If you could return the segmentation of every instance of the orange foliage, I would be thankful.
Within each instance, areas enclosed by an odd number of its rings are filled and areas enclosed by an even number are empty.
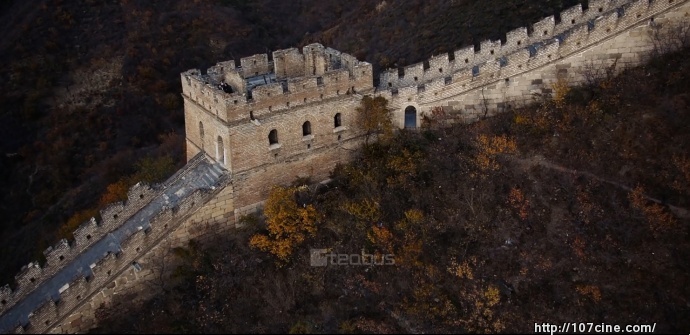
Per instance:
[[[583,237],[579,236],[577,236],[573,242],[572,244],[572,248],[575,253],[578,257],[579,259],[583,260],[585,257],[585,251],[586,243]]]
[[[472,256],[469,260],[465,259],[462,263],[458,263],[455,259],[451,260],[450,265],[447,269],[448,272],[452,274],[461,279],[467,279],[471,280],[474,279],[474,275],[473,268],[476,264],[476,257]]]
[[[460,298],[473,304],[466,307],[463,319],[459,321],[470,333],[494,333],[499,332],[505,329],[505,324],[501,318],[501,314],[497,313],[496,311],[500,302],[500,290],[494,285],[485,286],[474,281],[471,281],[464,285],[464,289],[460,293]]]
[[[642,186],[637,186],[628,196],[629,199],[633,207],[641,212],[645,217],[650,226],[650,228],[654,234],[657,234],[668,230],[677,224],[674,217],[664,209],[664,207],[658,204],[652,203],[651,205],[644,195],[644,190]]]
[[[343,208],[346,212],[355,217],[358,221],[372,224],[377,223],[380,219],[381,215],[379,201],[372,199],[364,199],[358,202],[351,201],[344,204]]]
[[[88,209],[77,212],[68,219],[59,229],[58,233],[58,237],[61,238],[71,239],[73,231],[77,229],[81,224],[93,217],[97,217],[99,213],[98,209],[94,208],[92,209]]]
[[[396,251],[396,264],[414,267],[418,267],[422,265],[420,258],[423,252],[423,244],[425,227],[422,223],[424,217],[423,212],[417,209],[411,209],[404,212],[405,217],[394,225],[395,230],[402,235],[398,240],[398,247]]]
[[[516,211],[521,220],[526,220],[528,216],[530,203],[521,190],[517,188],[511,188],[509,195],[508,202],[511,207]]]
[[[368,237],[369,241],[381,247],[387,251],[393,251],[393,244],[394,238],[392,234],[389,230],[384,227],[379,228],[379,227],[374,226],[370,232],[368,233]]]
[[[284,187],[276,186],[271,191],[265,205],[264,213],[267,218],[267,225],[268,235],[262,234],[255,234],[250,240],[250,245],[255,248],[272,254],[277,257],[280,262],[287,262],[295,249],[305,241],[310,236],[314,236],[317,230],[317,223],[319,215],[312,204],[299,207],[295,199],[296,187]]]
[[[598,287],[594,285],[578,285],[576,288],[577,292],[592,299],[595,303],[601,301],[601,293],[599,287]]]
[[[417,162],[420,162],[422,155],[418,152],[413,153],[406,149],[403,149],[401,155],[395,155],[388,161],[387,166],[394,174],[386,179],[389,185],[406,185],[411,177],[416,176],[417,166]]]
[[[391,119],[390,111],[388,109],[388,101],[384,98],[379,96],[374,98],[366,95],[362,100],[360,106],[356,108],[357,114],[356,122],[357,126],[365,132],[367,144],[371,135],[377,135],[379,140],[388,141],[393,135],[393,125]]]
[[[445,126],[448,119],[448,116],[443,107],[437,106],[431,109],[430,115],[425,113],[422,114],[422,127],[424,128],[435,129],[441,126]]]
[[[564,76],[558,76],[557,81],[552,84],[553,96],[553,102],[556,108],[562,108],[566,106],[566,98],[571,89],[571,88],[567,80]]]
[[[489,136],[482,134],[476,140],[478,152],[475,158],[475,162],[482,171],[493,171],[498,170],[499,166],[498,162],[496,160],[496,156],[503,154],[513,154],[517,152],[517,145],[514,139],[510,138],[505,135],[497,136]]]
[[[123,178],[114,183],[108,185],[105,193],[100,198],[98,203],[98,207],[102,208],[112,203],[120,201],[126,200],[129,187],[130,186],[127,181]]]

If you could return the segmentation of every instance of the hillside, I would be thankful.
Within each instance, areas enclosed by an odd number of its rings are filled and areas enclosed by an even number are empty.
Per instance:
[[[183,113],[180,95],[179,73],[190,68],[204,68],[219,61],[319,41],[372,62],[376,68],[419,61],[441,51],[501,36],[503,32],[527,24],[575,3],[571,1],[426,1],[374,2],[363,0],[350,2],[314,0],[290,1],[269,0],[163,1],[115,0],[25,0],[0,3],[0,59],[4,65],[0,70],[0,188],[0,214],[3,218],[0,234],[0,282],[8,284],[21,265],[42,257],[42,251],[61,237],[70,237],[70,232],[108,203],[121,199],[128,186],[140,180],[154,182],[163,179],[183,164]]]
[[[688,267],[690,208],[690,62],[685,51],[654,60],[648,65],[627,70],[617,77],[604,76],[577,89],[559,81],[552,96],[531,107],[512,111],[468,125],[438,127],[443,115],[439,112],[418,132],[400,131],[394,138],[364,147],[357,162],[337,168],[328,187],[296,189],[296,194],[276,192],[276,202],[299,217],[307,240],[288,240],[289,246],[277,243],[277,255],[287,255],[285,262],[249,246],[272,244],[261,238],[276,225],[257,217],[244,218],[249,228],[233,236],[219,236],[216,246],[204,250],[194,245],[175,251],[183,265],[174,274],[179,286],[164,286],[167,292],[134,309],[130,304],[134,296],[121,296],[111,309],[100,309],[100,328],[95,332],[204,332],[379,333],[534,332],[534,323],[562,324],[576,320],[602,324],[655,324],[655,332],[684,332],[689,328],[690,296]],[[395,265],[310,267],[310,248],[323,248],[339,254],[393,255]],[[270,197],[267,205],[289,231],[290,215],[276,210]],[[317,231],[310,237],[304,226]]]

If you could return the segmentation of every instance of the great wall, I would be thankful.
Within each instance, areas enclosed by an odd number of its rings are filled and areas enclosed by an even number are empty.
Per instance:
[[[666,25],[690,23],[690,0],[590,0],[586,9],[579,5],[544,19],[527,28],[519,28],[507,33],[505,41],[482,41],[477,49],[471,46],[400,69],[385,70],[380,74],[378,87],[374,87],[372,66],[349,55],[317,44],[306,45],[301,52],[294,48],[242,58],[237,67],[234,60],[219,63],[206,71],[192,70],[180,74],[184,101],[188,164],[163,184],[151,186],[138,184],[130,188],[126,202],[112,204],[100,212],[100,222],[93,218],[76,229],[73,241],[62,240],[45,251],[46,263],[42,266],[34,261],[21,270],[12,289],[8,284],[0,290],[0,333],[60,333],[85,332],[97,325],[96,310],[111,303],[117,295],[139,294],[144,298],[161,271],[161,254],[176,246],[184,246],[190,240],[206,241],[216,235],[230,232],[241,227],[239,217],[258,210],[272,185],[289,183],[298,178],[309,178],[313,181],[325,180],[335,164],[349,161],[362,139],[362,134],[354,125],[355,109],[365,95],[386,97],[395,125],[400,128],[418,128],[423,116],[436,107],[442,107],[454,122],[467,122],[534,102],[535,97],[551,94],[551,85],[559,78],[566,78],[571,85],[586,80],[586,72],[593,67],[607,67],[615,62],[618,69],[643,63],[655,47],[650,32]]]

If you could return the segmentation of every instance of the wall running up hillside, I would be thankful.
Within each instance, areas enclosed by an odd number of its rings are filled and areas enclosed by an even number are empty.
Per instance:
[[[264,148],[256,152],[273,158],[246,170],[237,165],[233,175],[205,154],[199,154],[165,184],[154,188],[140,184],[131,189],[127,201],[111,205],[101,212],[102,221],[89,220],[74,233],[74,242],[61,241],[46,251],[47,263],[41,267],[34,263],[27,265],[16,277],[15,289],[0,288],[0,332],[84,332],[96,324],[95,309],[130,289],[141,292],[155,277],[154,264],[159,261],[154,251],[181,245],[193,237],[201,239],[235,229],[236,214],[257,209],[270,185],[288,182],[298,175],[325,177],[336,163],[346,161],[360,139],[351,114],[363,94],[369,94],[370,65],[356,63],[360,65],[333,72],[333,81],[343,76],[332,96],[296,97],[300,89],[319,88],[318,79],[288,82],[288,90],[277,86],[271,99],[281,99],[277,105],[258,89],[250,104],[245,96],[214,96],[205,82],[195,82],[184,73],[182,79],[183,90],[201,107],[208,108],[220,97],[227,106],[242,105],[241,114],[211,109],[220,124],[232,127],[236,138],[261,138]],[[641,64],[653,49],[650,32],[660,27],[690,23],[690,0],[590,0],[588,9],[578,6],[560,12],[559,19],[548,17],[527,28],[519,28],[508,33],[504,41],[483,41],[478,50],[468,47],[398,70],[387,70],[380,74],[380,83],[375,93],[388,99],[394,111],[394,121],[401,129],[406,124],[405,110],[412,111],[414,126],[419,127],[422,114],[441,106],[459,122],[468,122],[533,102],[536,97],[551,93],[551,85],[560,77],[572,83],[583,82],[589,68],[606,67],[614,63],[620,68]],[[327,56],[342,60],[344,56],[324,48],[324,59],[313,57],[321,51],[307,48],[303,63],[294,63],[295,51],[290,49],[271,55],[279,60],[278,76],[309,70],[304,64],[325,64]],[[211,74],[234,75],[238,80],[266,73],[271,65],[267,54],[240,60],[240,69],[233,62]],[[263,128],[257,128],[255,117],[268,124],[269,116],[287,127],[281,133],[299,132],[292,137],[285,136],[284,154],[271,150]],[[301,136],[300,127],[307,117],[314,123],[314,132],[323,132],[323,139]],[[343,126],[333,128],[333,102],[343,109]],[[200,129],[198,118],[187,129]],[[187,113],[202,114],[190,108]],[[357,79],[354,91],[351,78]],[[236,85],[239,92],[248,89]]]
[[[53,328],[72,314],[76,308],[89,303],[95,295],[105,289],[129,268],[141,269],[137,260],[155,246],[189,216],[225,188],[229,179],[220,166],[212,164],[202,155],[198,155],[183,168],[165,182],[152,188],[141,183],[130,188],[127,202],[113,204],[101,211],[101,222],[92,219],[81,225],[74,233],[74,241],[70,243],[64,239],[45,251],[47,262],[43,267],[34,262],[24,267],[16,277],[15,290],[6,285],[0,292],[0,332],[22,332],[41,333]]]
[[[561,76],[571,84],[582,83],[587,73],[593,69],[602,69],[616,63],[617,70],[643,63],[654,48],[650,34],[653,29],[664,29],[667,25],[690,24],[690,5],[687,1],[671,0],[610,0],[589,1],[589,9],[583,10],[581,5],[560,12],[560,23],[552,15],[527,28],[519,28],[508,33],[504,44],[500,41],[483,41],[478,52],[472,47],[460,49],[452,53],[433,57],[427,61],[405,67],[402,71],[388,70],[381,74],[377,93],[389,99],[393,108],[395,123],[402,128],[405,121],[405,111],[410,106],[416,109],[416,125],[420,124],[422,113],[429,113],[432,108],[441,107],[458,121],[467,122],[534,102],[535,97],[551,94],[552,84]]]

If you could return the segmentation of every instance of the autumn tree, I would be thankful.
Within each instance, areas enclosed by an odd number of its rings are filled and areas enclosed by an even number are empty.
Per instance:
[[[449,119],[448,115],[445,111],[443,107],[437,106],[431,109],[430,113],[422,113],[422,122],[421,126],[425,129],[436,129],[442,126],[446,126]]]
[[[81,224],[93,217],[98,217],[99,213],[98,209],[91,208],[79,211],[74,214],[59,228],[58,233],[58,238],[63,238],[72,239],[72,232],[78,228]]]
[[[99,200],[98,207],[103,208],[107,206],[112,203],[126,200],[129,188],[132,184],[128,178],[122,178],[114,183],[108,185],[105,192],[104,192]]]
[[[655,203],[651,203],[644,195],[644,188],[641,186],[637,186],[628,194],[628,198],[633,208],[642,213],[648,222],[653,233],[656,234],[669,230],[677,224],[676,219],[669,212],[665,210],[664,206]]]
[[[305,241],[309,236],[314,236],[317,230],[317,224],[319,215],[313,205],[309,204],[299,206],[296,200],[296,195],[299,190],[297,187],[288,187],[276,186],[271,191],[265,204],[264,213],[266,217],[266,222],[268,234],[255,234],[250,240],[250,245],[255,248],[273,254],[281,262],[287,262],[295,249]]]
[[[553,105],[557,108],[561,109],[565,107],[567,103],[566,99],[572,88],[569,83],[566,76],[562,75],[557,75],[557,80],[551,85],[553,93],[552,102],[553,100]]]
[[[388,108],[388,102],[385,98],[378,96],[374,98],[366,95],[362,100],[360,106],[356,108],[357,113],[356,122],[357,126],[365,132],[365,143],[369,144],[369,138],[373,135],[384,141],[390,139],[393,134],[393,126],[389,109]]]
[[[475,163],[481,171],[494,171],[498,170],[500,166],[497,160],[497,157],[504,154],[513,154],[517,152],[517,145],[514,139],[505,135],[495,136],[490,136],[482,134],[476,138],[477,155],[476,153]]]

